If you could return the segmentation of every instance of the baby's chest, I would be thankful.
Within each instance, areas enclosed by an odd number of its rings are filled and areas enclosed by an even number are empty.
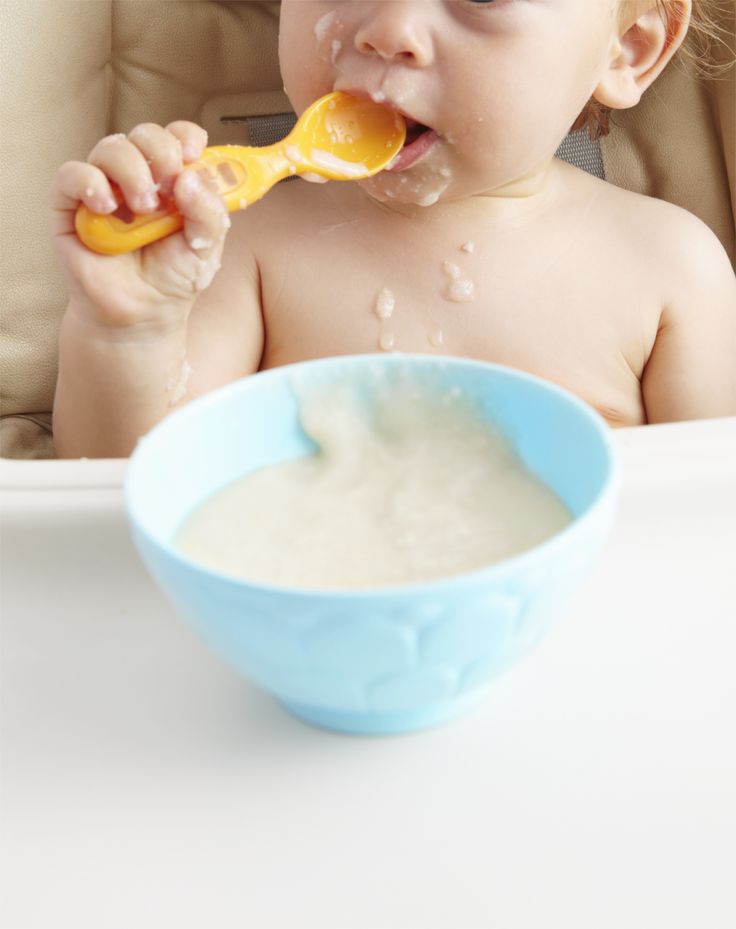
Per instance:
[[[639,297],[624,290],[610,290],[603,299],[592,275],[576,273],[562,262],[544,265],[527,262],[524,275],[487,255],[470,238],[431,255],[406,247],[393,254],[354,254],[348,246],[342,256],[336,251],[329,262],[294,258],[271,287],[264,281],[263,298],[266,329],[265,368],[315,357],[391,351],[456,355],[509,365],[560,383],[616,418],[633,422],[642,416],[638,375],[645,362]]]
[[[263,301],[268,343],[274,363],[282,363],[282,355],[323,354],[327,348],[336,351],[433,351],[538,365],[550,358],[565,358],[567,368],[587,359],[599,366],[602,356],[621,350],[641,321],[627,304],[627,294],[601,294],[585,287],[567,272],[538,274],[530,267],[526,275],[504,273],[475,260],[472,241],[465,252],[461,246],[439,259],[372,262],[351,261],[336,254],[331,261],[290,267],[275,287],[264,284]]]

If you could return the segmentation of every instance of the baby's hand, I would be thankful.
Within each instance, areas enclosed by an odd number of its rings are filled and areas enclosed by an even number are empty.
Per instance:
[[[113,328],[166,323],[180,325],[189,312],[198,293],[209,285],[220,265],[225,236],[230,224],[224,203],[206,173],[185,166],[198,160],[207,143],[207,133],[196,124],[181,121],[164,128],[154,124],[140,124],[127,136],[115,135],[103,138],[92,151],[87,162],[66,162],[58,170],[52,190],[53,232],[57,249],[71,286],[70,309],[103,326]],[[94,213],[111,214],[119,208],[111,184],[115,184],[125,204],[136,214],[154,213],[166,199],[173,198],[184,221],[183,230],[135,252],[114,256],[103,256],[90,251],[78,239],[75,230],[75,213],[81,201]]]

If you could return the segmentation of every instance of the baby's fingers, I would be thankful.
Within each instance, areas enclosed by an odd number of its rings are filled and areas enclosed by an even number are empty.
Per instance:
[[[170,195],[176,178],[182,169],[183,163],[182,146],[178,138],[162,127],[153,123],[140,123],[129,133],[128,140],[136,146],[144,156],[154,181],[164,196]]]
[[[145,157],[138,147],[121,134],[104,137],[90,153],[89,162],[100,169],[121,188],[126,203],[135,213],[149,213],[159,207],[158,188],[153,179],[152,173]]]
[[[52,234],[62,234],[74,229],[74,212],[81,201],[94,213],[108,214],[114,212],[118,205],[108,180],[104,173],[96,167],[85,162],[72,162],[64,163],[57,171],[51,193],[52,223]]]
[[[191,122],[180,120],[168,124],[166,128],[180,143],[183,162],[190,163],[197,161],[207,145],[208,137],[207,132],[200,126]]]

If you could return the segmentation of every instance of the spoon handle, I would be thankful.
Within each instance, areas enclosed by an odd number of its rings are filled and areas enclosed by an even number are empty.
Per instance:
[[[359,100],[337,90],[319,99],[304,111],[288,136],[274,145],[262,147],[230,146],[215,146],[205,149],[200,161],[186,168],[204,172],[214,181],[230,212],[244,208],[259,199],[276,183],[290,174],[315,173],[327,179],[354,180],[370,176],[385,168],[403,146],[406,133],[405,121],[395,112],[369,100]],[[119,197],[119,208],[111,215],[93,214],[83,203],[77,208],[75,226],[79,238],[90,249],[101,254],[112,255],[133,251],[180,230],[185,222],[171,202],[152,214],[134,215]]]
[[[245,208],[259,199],[275,184],[294,171],[293,165],[284,151],[284,142],[272,146],[256,147],[223,145],[206,148],[199,161],[186,169],[204,171],[215,182],[229,212]],[[174,203],[170,203],[156,212],[148,214],[133,214],[123,202],[115,213],[107,215],[95,214],[83,204],[79,205],[75,218],[75,226],[78,237],[90,249],[100,254],[115,255],[136,250],[179,231],[185,222]]]

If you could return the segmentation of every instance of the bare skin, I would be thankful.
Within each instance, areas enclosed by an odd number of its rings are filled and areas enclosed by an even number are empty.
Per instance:
[[[234,215],[230,231],[220,199],[185,168],[207,144],[202,130],[190,123],[137,127],[129,137],[101,141],[87,161],[62,166],[54,189],[54,230],[72,294],[61,332],[59,381],[55,409],[55,440],[61,456],[127,456],[139,438],[174,407],[242,375],[308,358],[385,350],[460,355],[507,364],[557,382],[592,404],[615,426],[736,414],[736,280],[720,243],[698,220],[676,207],[620,190],[552,158],[560,136],[592,93],[610,105],[631,105],[674,49],[664,46],[647,2],[623,25],[605,0],[591,14],[591,0],[506,0],[492,13],[430,0],[329,2],[286,0],[280,52],[285,79],[297,112],[333,87],[380,97],[435,133],[413,163],[365,182],[315,185],[296,180],[281,185],[248,211]],[[553,26],[563,41],[566,29],[585,34],[579,63],[560,79],[559,97],[535,118],[518,151],[492,148],[509,114],[491,96],[466,104],[454,56],[486,60],[490,48],[506,71],[538,31],[548,37]],[[161,195],[174,195],[186,221],[184,231],[134,254],[111,258],[91,254],[75,238],[72,219],[78,201],[102,212],[113,180],[134,211],[156,207],[141,198],[158,183]],[[380,320],[375,305],[384,287],[395,300],[390,319]],[[621,75],[638,61],[626,43],[633,30],[641,71]],[[450,289],[455,276],[473,285],[461,290],[461,303]],[[523,104],[526,88],[511,74]],[[530,86],[526,107],[539,106]]]

